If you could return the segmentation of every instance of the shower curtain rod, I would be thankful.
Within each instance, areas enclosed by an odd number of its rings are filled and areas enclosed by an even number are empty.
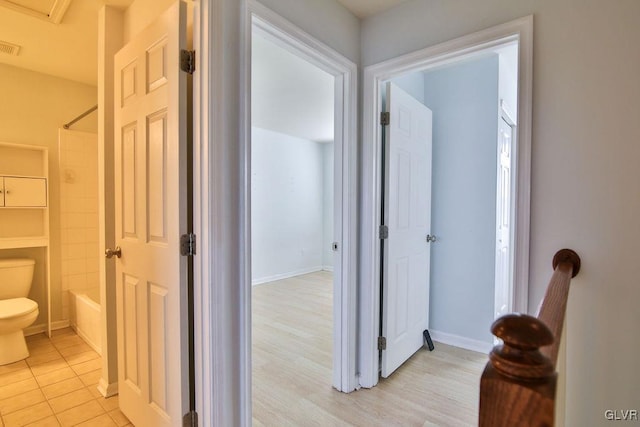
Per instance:
[[[63,125],[64,130],[65,129],[69,129],[69,127],[77,122],[94,111],[98,109],[98,105],[93,106],[93,107],[81,114],[77,117],[71,121]]]

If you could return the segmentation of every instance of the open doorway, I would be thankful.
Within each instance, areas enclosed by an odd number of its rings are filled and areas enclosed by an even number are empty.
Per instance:
[[[308,384],[309,367],[318,385],[349,393],[356,388],[355,327],[356,191],[355,123],[356,66],[346,59],[258,3],[250,3],[251,33],[251,83],[251,121],[247,123],[247,163],[251,165],[245,197],[251,201],[251,211],[245,211],[250,233],[251,274],[247,305],[252,304],[254,417],[269,410],[269,401],[289,394],[293,383]]]
[[[488,328],[494,318],[505,311],[526,310],[526,290],[516,285],[527,267],[529,162],[530,85],[530,19],[526,18],[369,67],[365,71],[365,122],[365,140],[370,136],[376,143],[364,148],[364,229],[363,240],[364,253],[363,282],[381,283],[379,287],[363,287],[361,384],[369,388],[378,382],[379,368],[384,378],[423,346],[423,331],[428,330],[434,339],[446,344],[486,353],[494,343]],[[431,123],[417,139],[420,145],[432,140],[427,155],[430,165],[414,165],[415,155],[407,156],[406,166],[401,161],[410,146],[403,138],[428,119],[411,120],[419,115],[409,104],[428,110]],[[429,247],[425,262],[409,262],[425,252],[425,246]],[[421,227],[417,232],[401,234],[414,222]],[[413,212],[423,205],[431,207],[413,220]],[[427,178],[414,174],[416,170],[429,172]],[[429,181],[423,190],[412,192],[425,181]],[[411,253],[397,252],[408,247],[413,248]],[[400,359],[394,355],[397,349],[402,349]],[[420,202],[426,193],[428,200]]]
[[[402,168],[420,171],[421,175],[409,184],[400,181],[406,175],[394,169],[396,151],[405,152],[402,127],[408,125],[389,123],[385,145],[387,163],[384,181],[397,183],[384,186],[389,216],[383,220],[390,227],[389,238],[381,242],[389,247],[385,253],[387,261],[383,266],[383,281],[392,291],[382,298],[382,319],[392,325],[400,314],[392,313],[398,297],[393,290],[403,285],[402,279],[391,274],[400,267],[394,265],[400,255],[395,248],[414,238],[415,250],[408,259],[416,259],[419,253],[424,253],[424,260],[408,272],[406,285],[409,301],[422,301],[416,312],[426,315],[416,335],[419,341],[404,357],[408,356],[422,345],[420,332],[428,328],[431,337],[439,342],[487,354],[494,343],[488,327],[496,317],[512,311],[513,279],[513,204],[515,187],[512,181],[516,170],[511,153],[515,151],[513,136],[517,111],[509,106],[517,106],[517,42],[508,44],[464,58],[457,62],[407,74],[391,79],[390,87],[386,87],[386,109],[399,120],[409,120],[406,112],[411,110],[417,117],[421,108],[430,112],[431,117],[415,122],[429,124],[417,138],[426,153],[424,164],[416,165],[419,155],[411,155],[412,164]],[[404,239],[394,231],[396,209],[410,205],[413,217],[422,206],[426,211],[417,216],[419,228]],[[393,193],[407,186],[418,192],[403,203],[404,198]],[[389,342],[398,328],[388,327],[380,332]],[[386,353],[383,351],[383,377],[390,374],[385,367]],[[415,102],[415,107],[402,100],[402,95]],[[393,353],[394,347],[390,341],[388,353]]]
[[[28,217],[28,226],[43,217],[43,227],[29,232],[43,238],[28,244],[49,251],[44,257],[26,246],[20,254],[2,253],[0,258],[17,256],[34,259],[37,291],[44,280],[49,282],[45,293],[34,295],[44,320],[36,322],[36,329],[28,331],[30,358],[14,367],[28,371],[40,399],[30,407],[15,406],[2,412],[5,424],[27,423],[44,424],[114,423],[123,424],[129,422],[118,408],[132,399],[112,397],[128,385],[117,381],[116,323],[115,290],[122,282],[114,278],[116,262],[140,265],[139,250],[116,249],[114,227],[114,161],[114,53],[135,38],[175,1],[108,0],[96,2],[50,2],[39,5],[22,2],[0,12],[3,28],[12,29],[14,41],[23,47],[10,65],[3,62],[0,72],[2,84],[15,87],[7,101],[15,111],[8,119],[1,140],[14,140],[22,152],[29,154],[31,144],[42,146],[44,165],[39,171],[27,162],[9,172],[16,175],[36,175],[44,185],[46,199],[38,207],[12,215]],[[130,343],[118,345],[121,353],[128,347],[141,351],[129,359],[127,380],[142,391],[151,381],[154,389],[148,400],[165,412],[164,420],[145,423],[149,425],[175,424],[182,419],[184,402],[164,394],[165,384],[182,394],[176,384],[186,382],[169,375],[171,367],[187,365],[173,357],[185,346],[171,338],[177,319],[185,318],[168,300],[164,282],[181,283],[161,272],[156,279],[128,281],[130,294],[142,304],[149,300],[148,309],[132,323],[147,317],[158,327],[155,333],[139,335],[154,328],[132,328]],[[180,254],[175,244],[179,237],[175,229],[179,221],[167,214],[162,205],[178,205],[181,198],[168,193],[174,178],[155,175],[175,158],[170,151],[178,142],[164,137],[164,129],[172,127],[171,108],[159,107],[140,120],[125,119],[129,129],[135,128],[139,139],[120,144],[128,148],[153,146],[146,150],[127,150],[128,159],[147,160],[148,169],[140,162],[128,165],[138,177],[148,177],[149,186],[122,185],[137,195],[159,202],[156,208],[149,208],[148,223],[137,222],[134,230],[157,247],[170,246],[171,255]],[[139,56],[151,64],[143,73],[135,64],[119,75],[129,83],[120,94],[129,95],[126,104],[137,104],[140,91],[157,95],[173,84],[165,84],[179,69],[175,57],[180,51],[160,37],[161,41]],[[30,11],[30,8],[47,9],[48,5],[59,11]],[[139,356],[145,352],[153,354],[153,361]],[[47,386],[57,386],[57,393],[47,393]],[[115,259],[104,259],[106,247]],[[134,80],[131,76],[146,77],[149,81]],[[164,52],[169,52],[173,59],[165,61]],[[177,18],[164,20],[177,26]],[[51,375],[49,380],[40,379],[41,375]],[[74,57],[73,52],[84,52],[80,57]],[[125,105],[118,97],[117,107]],[[137,202],[134,211],[142,212]],[[115,136],[122,137],[121,127]],[[166,342],[171,349],[162,348]]]
[[[335,235],[333,226],[334,216],[334,76],[274,43],[258,31],[254,31],[252,41],[251,215],[252,305],[253,419],[268,425],[273,419],[269,416],[278,410],[280,401],[289,399],[293,384],[304,378],[304,383],[314,383],[320,388],[330,387],[332,379],[333,289],[340,284],[340,278],[334,279]],[[317,367],[312,372],[307,367],[311,365]]]

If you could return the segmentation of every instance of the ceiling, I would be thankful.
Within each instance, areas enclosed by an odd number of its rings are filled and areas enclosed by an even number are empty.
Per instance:
[[[76,81],[96,86],[97,75],[98,11],[105,4],[124,9],[134,0],[71,0],[58,25],[46,19],[45,4],[61,3],[48,0],[15,0],[7,1],[1,0],[0,5],[0,41],[20,46],[18,56],[0,53],[0,63],[6,64]],[[16,4],[25,8],[21,10],[12,6]],[[30,13],[27,9],[33,10],[38,13]]]
[[[7,47],[0,46],[0,63],[6,64],[84,83],[95,86],[97,82],[97,44],[98,40],[97,27],[98,12],[105,3],[125,10],[134,0],[0,0],[0,42],[7,43]],[[392,7],[406,0],[337,0],[361,19]],[[2,52],[11,49],[13,44],[19,47],[17,56]],[[52,8],[60,7],[56,16],[47,17]]]
[[[334,77],[272,42],[254,33],[252,47],[252,125],[308,140],[320,142],[331,142],[334,137]],[[361,19],[392,7],[407,0],[337,0]]]
[[[252,125],[262,128],[313,141],[322,142],[332,141],[334,137],[334,77],[272,42],[254,33],[252,44]]]
[[[56,6],[56,0],[0,0],[5,6],[17,9],[27,13],[33,14],[35,16],[41,15],[43,19],[48,17]],[[67,1],[61,1],[59,4],[67,3]],[[68,7],[68,4],[64,5]]]

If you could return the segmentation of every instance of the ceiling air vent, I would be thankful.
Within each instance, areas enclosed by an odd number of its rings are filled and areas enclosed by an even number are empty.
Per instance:
[[[4,41],[0,41],[0,53],[12,55],[17,56],[20,50],[20,46],[10,43]]]

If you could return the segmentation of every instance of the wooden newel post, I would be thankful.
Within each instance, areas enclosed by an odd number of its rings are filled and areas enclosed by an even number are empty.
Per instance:
[[[581,262],[578,254],[569,249],[562,249],[555,254],[553,261],[554,271],[537,317],[520,314],[512,314],[504,316],[494,322],[491,329],[492,333],[504,342],[494,347],[481,378],[480,392],[479,425],[483,427],[528,427],[553,426],[554,420],[556,381],[557,377],[555,367],[566,309],[571,278],[578,274]]]
[[[540,352],[540,347],[547,346],[553,343],[553,335],[547,326],[536,317],[520,314],[511,314],[502,317],[494,322],[491,329],[493,334],[503,340],[504,344],[495,346],[490,355],[490,361],[485,368],[480,385],[480,412],[479,423],[480,427],[552,426],[554,418],[554,404],[556,377],[554,365],[551,360]]]

